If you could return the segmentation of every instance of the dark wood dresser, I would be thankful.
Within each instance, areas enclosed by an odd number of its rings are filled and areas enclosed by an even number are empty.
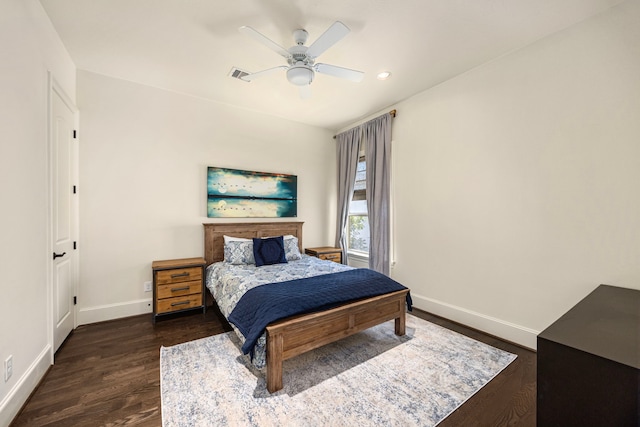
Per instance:
[[[640,426],[640,290],[601,285],[559,319],[537,336],[537,426],[585,427],[592,426],[606,427]]]

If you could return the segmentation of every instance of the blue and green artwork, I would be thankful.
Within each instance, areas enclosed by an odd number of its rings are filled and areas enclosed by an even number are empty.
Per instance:
[[[212,218],[234,217],[239,218],[258,217],[262,218],[283,217],[297,217],[297,176],[292,175],[246,171],[241,170],[213,167],[208,167],[207,182],[207,217]]]

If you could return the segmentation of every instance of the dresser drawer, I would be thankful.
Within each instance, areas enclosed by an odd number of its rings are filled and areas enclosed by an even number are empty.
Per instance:
[[[198,294],[195,294],[178,297],[175,297],[163,299],[157,301],[157,313],[166,313],[181,310],[202,306],[202,293]]]
[[[157,298],[162,299],[193,294],[197,294],[202,293],[202,280],[196,280],[194,281],[175,283],[171,284],[159,285],[157,289]]]
[[[168,270],[160,271],[157,272],[156,281],[157,285],[173,284],[178,283],[193,281],[202,281],[202,268],[198,267],[191,267],[189,268],[180,268]]]

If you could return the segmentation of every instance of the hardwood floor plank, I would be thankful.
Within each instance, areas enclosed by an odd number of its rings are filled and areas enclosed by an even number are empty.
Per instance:
[[[208,310],[206,314],[197,313],[158,321],[154,326],[150,315],[139,316],[82,326],[75,330],[56,354],[55,363],[38,386],[11,426],[135,426],[161,426],[159,352],[161,346],[169,346],[229,331],[230,327],[216,308]],[[536,361],[534,352],[449,321],[415,309],[415,315],[498,348],[517,354],[518,358],[500,374],[462,406],[441,423],[439,427],[478,426],[535,426],[536,378]]]

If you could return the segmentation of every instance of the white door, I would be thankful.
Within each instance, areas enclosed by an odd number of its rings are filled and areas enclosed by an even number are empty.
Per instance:
[[[52,251],[51,255],[53,263],[52,272],[52,287],[53,341],[55,353],[75,326],[75,310],[74,305],[77,271],[77,258],[74,240],[77,233],[77,142],[75,130],[75,108],[58,87],[52,83],[51,98],[52,105],[51,112],[51,201],[52,205],[51,220]]]

